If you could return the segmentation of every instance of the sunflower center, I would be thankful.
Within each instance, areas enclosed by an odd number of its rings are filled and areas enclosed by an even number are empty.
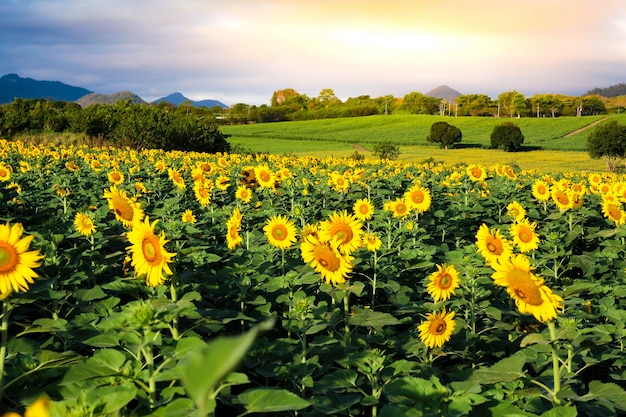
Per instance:
[[[260,173],[260,177],[261,181],[265,182],[269,182],[270,178],[271,178],[269,173],[267,171],[263,171]]]
[[[280,241],[285,240],[288,236],[288,232],[285,226],[283,225],[275,225],[272,229],[271,233],[273,238],[278,241]]]
[[[441,318],[436,318],[432,320],[430,327],[430,333],[436,336],[438,336],[444,334],[447,328],[445,320]]]
[[[542,185],[537,188],[539,194],[546,194],[547,192],[547,188],[544,186]]]
[[[414,203],[419,204],[423,202],[424,201],[424,197],[423,193],[419,191],[416,191],[412,193],[411,198]]]
[[[539,306],[544,302],[541,296],[541,292],[538,286],[530,277],[530,273],[520,270],[513,270],[508,273],[508,287],[512,290],[516,297],[528,304],[535,306]]]
[[[145,238],[142,242],[142,251],[145,258],[150,265],[155,265],[160,264],[162,257],[158,240],[155,236],[150,236]]]
[[[399,214],[403,214],[407,212],[407,208],[406,205],[402,204],[398,204],[396,207],[396,212]]]
[[[558,193],[557,195],[557,199],[559,203],[563,205],[567,205],[569,203],[569,199],[567,197],[564,193]]]
[[[519,240],[525,243],[529,243],[531,242],[533,237],[533,231],[526,227],[521,227],[518,233]]]
[[[118,182],[116,181],[120,181],[120,174],[116,172],[115,172],[113,173],[112,173],[111,177],[113,181]]]
[[[365,204],[363,204],[359,206],[359,213],[363,215],[365,215],[369,213],[369,207]]]
[[[471,171],[471,175],[475,178],[480,178],[482,174],[482,171],[478,168],[472,168]]]
[[[18,264],[20,258],[18,253],[14,247],[6,242],[0,242],[0,274],[6,274],[14,271]]]
[[[451,286],[453,281],[451,276],[447,273],[444,273],[444,274],[440,276],[437,285],[440,289],[447,289]]]
[[[619,210],[615,205],[611,204],[610,203],[607,210],[609,215],[612,219],[619,220],[621,219],[621,214]]]
[[[0,168],[0,178],[8,177],[8,170],[4,169],[5,168]]]
[[[339,270],[341,265],[339,257],[335,253],[330,247],[326,246],[317,246],[314,252],[314,256],[318,263],[325,269],[332,272]]]
[[[494,237],[490,237],[486,243],[487,250],[491,253],[495,255],[500,255],[503,253],[504,249],[502,242],[498,239]]]
[[[348,225],[342,224],[338,224],[333,227],[331,231],[331,237],[340,240],[344,244],[349,242],[353,239],[353,234],[351,229]]]
[[[131,205],[124,198],[118,197],[114,197],[113,200],[114,211],[116,215],[123,219],[128,221],[132,221],[133,217],[133,209]]]

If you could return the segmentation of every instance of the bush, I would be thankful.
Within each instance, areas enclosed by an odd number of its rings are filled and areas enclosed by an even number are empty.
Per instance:
[[[591,158],[598,159],[602,157],[606,157],[607,168],[610,172],[614,172],[619,161],[626,156],[626,126],[619,124],[616,120],[611,120],[597,126],[590,134],[587,139],[587,150]]]
[[[495,126],[491,134],[491,149],[500,149],[506,151],[516,151],[521,149],[521,145],[524,141],[524,137],[519,127],[511,122],[505,122],[505,123]]]
[[[374,146],[372,153],[379,158],[382,159],[394,160],[398,158],[400,151],[399,146],[389,141],[385,140],[385,141],[379,143]]]
[[[428,142],[439,143],[441,148],[449,149],[448,147],[457,143],[461,142],[462,138],[462,132],[456,127],[445,122],[442,121],[431,124],[430,133],[426,138]]]

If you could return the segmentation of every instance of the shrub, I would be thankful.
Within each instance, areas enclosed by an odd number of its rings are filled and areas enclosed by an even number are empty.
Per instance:
[[[394,160],[398,158],[400,151],[399,146],[389,141],[385,140],[385,141],[379,143],[374,146],[372,153],[379,158],[382,159]]]
[[[462,138],[462,132],[456,127],[447,123],[447,122],[440,121],[432,124],[430,129],[430,133],[426,138],[428,142],[439,143],[441,148],[449,149],[448,147],[457,143],[461,142]]]
[[[495,126],[491,134],[491,149],[500,149],[506,151],[513,151],[520,150],[524,139],[521,129],[516,125],[510,122],[506,122],[499,125]]]
[[[606,158],[607,169],[611,172],[615,171],[618,161],[626,156],[626,126],[619,124],[616,120],[611,120],[597,126],[590,134],[587,139],[587,150],[591,158],[598,159],[602,157]]]

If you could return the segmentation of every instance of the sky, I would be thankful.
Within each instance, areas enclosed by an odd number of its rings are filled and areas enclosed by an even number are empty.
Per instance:
[[[227,104],[269,105],[274,91],[289,88],[316,98],[322,89],[331,88],[341,100],[362,95],[402,97],[411,92],[426,93],[439,85],[447,85],[463,94],[486,94],[495,99],[501,93],[515,90],[529,96],[543,93],[581,95],[593,88],[603,88],[626,81],[626,0],[617,0],[187,0],[0,0],[0,75],[11,73],[39,80],[59,81],[103,94],[130,90],[149,102],[177,91],[194,100],[215,99]]]

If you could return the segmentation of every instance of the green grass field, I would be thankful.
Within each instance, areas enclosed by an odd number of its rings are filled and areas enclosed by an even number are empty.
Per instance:
[[[375,116],[304,121],[222,126],[221,130],[230,136],[229,141],[232,145],[258,152],[304,156],[327,157],[347,157],[357,151],[368,157],[373,157],[370,152],[374,145],[385,140],[400,145],[401,154],[399,160],[407,162],[421,162],[428,159],[454,164],[482,163],[488,165],[496,163],[516,165],[523,169],[536,169],[547,172],[580,171],[605,171],[604,160],[591,160],[586,151],[586,141],[591,128],[572,135],[572,133],[589,126],[596,121],[614,119],[621,123],[626,123],[626,115],[547,118],[524,118],[520,119],[500,118],[450,117],[401,114],[403,115]],[[524,151],[512,153],[488,149],[491,132],[495,126],[508,120],[519,126],[525,136]],[[444,120],[459,128],[463,134],[463,139],[456,149],[443,150],[425,140],[433,122]]]

